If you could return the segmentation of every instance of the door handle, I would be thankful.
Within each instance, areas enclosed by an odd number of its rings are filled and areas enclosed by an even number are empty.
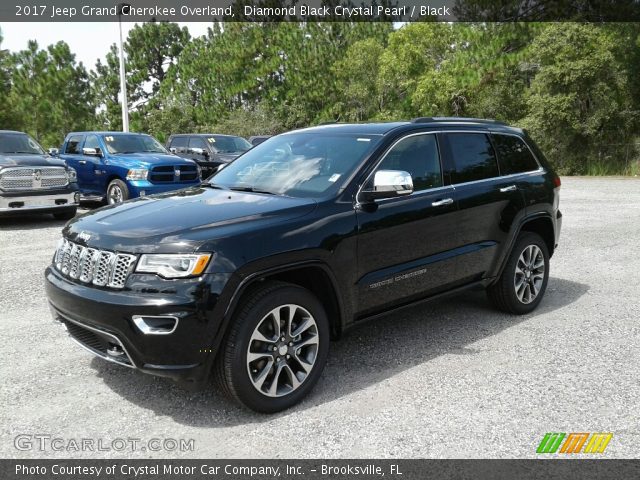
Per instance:
[[[82,165],[84,165],[88,162],[85,160],[79,160],[79,162],[78,163]]]
[[[517,190],[517,186],[515,185],[511,185],[509,186],[500,188],[500,192],[504,193],[513,191]]]
[[[447,205],[454,203],[452,198],[447,198],[445,199],[444,199],[432,202],[431,206],[435,207]]]

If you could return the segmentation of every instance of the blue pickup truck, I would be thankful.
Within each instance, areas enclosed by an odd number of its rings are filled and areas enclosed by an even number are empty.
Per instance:
[[[144,134],[116,132],[72,132],[67,135],[59,153],[60,157],[76,170],[82,199],[88,201],[105,201],[109,204],[119,203],[131,198],[176,190],[199,184],[201,180],[200,168],[194,161],[182,158],[170,153],[152,136]]]

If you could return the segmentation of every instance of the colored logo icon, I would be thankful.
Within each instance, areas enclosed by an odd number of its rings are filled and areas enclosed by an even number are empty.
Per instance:
[[[546,433],[536,451],[539,454],[553,454],[557,453],[566,454],[574,454],[578,453],[589,454],[603,454],[614,434],[610,433],[574,433],[565,434],[567,433]]]

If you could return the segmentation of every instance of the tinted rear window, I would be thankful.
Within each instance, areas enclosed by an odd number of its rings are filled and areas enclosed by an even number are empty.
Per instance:
[[[453,183],[460,183],[473,181],[496,177],[499,175],[497,162],[495,153],[490,141],[488,135],[480,133],[451,133],[446,135],[453,158],[455,167],[452,178]]]
[[[498,134],[492,134],[499,161],[501,175],[506,175],[532,171],[536,171],[539,167],[531,152],[523,140],[515,136]]]

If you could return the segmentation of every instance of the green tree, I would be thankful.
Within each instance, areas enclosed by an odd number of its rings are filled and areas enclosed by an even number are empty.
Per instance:
[[[533,42],[531,49],[533,62],[538,65],[538,71],[533,80],[527,98],[529,112],[523,122],[548,156],[563,174],[587,173],[589,162],[605,161],[607,147],[612,144],[629,143],[636,131],[638,113],[634,108],[632,91],[627,71],[628,66],[621,62],[617,54],[621,38],[619,30],[588,24],[565,23],[548,25]]]
[[[385,99],[381,93],[377,80],[380,66],[380,59],[384,51],[385,46],[376,38],[369,38],[352,43],[346,51],[344,57],[337,60],[332,67],[331,72],[336,81],[337,100],[333,107],[334,116],[338,119],[345,121],[361,121],[374,118],[380,114],[386,107]]]
[[[94,70],[90,72],[91,82],[91,89],[93,100],[98,109],[96,115],[95,128],[118,131],[122,129],[122,115],[121,104],[119,98],[120,93],[119,64],[118,49],[116,45],[112,44],[109,51],[106,56],[105,63],[98,59]]]
[[[8,51],[2,49],[2,41],[3,39],[1,29],[0,32],[0,128],[13,128],[14,121],[10,107],[9,101],[9,95],[11,86],[10,77],[10,56]]]
[[[67,44],[62,41],[50,46],[45,50],[39,49],[36,41],[29,41],[27,49],[11,55],[11,89],[8,100],[11,108],[16,116],[16,123],[20,129],[28,132],[46,146],[59,145],[67,132],[76,129],[84,129],[92,122],[94,107],[91,100],[88,74],[82,63],[77,64]]]

